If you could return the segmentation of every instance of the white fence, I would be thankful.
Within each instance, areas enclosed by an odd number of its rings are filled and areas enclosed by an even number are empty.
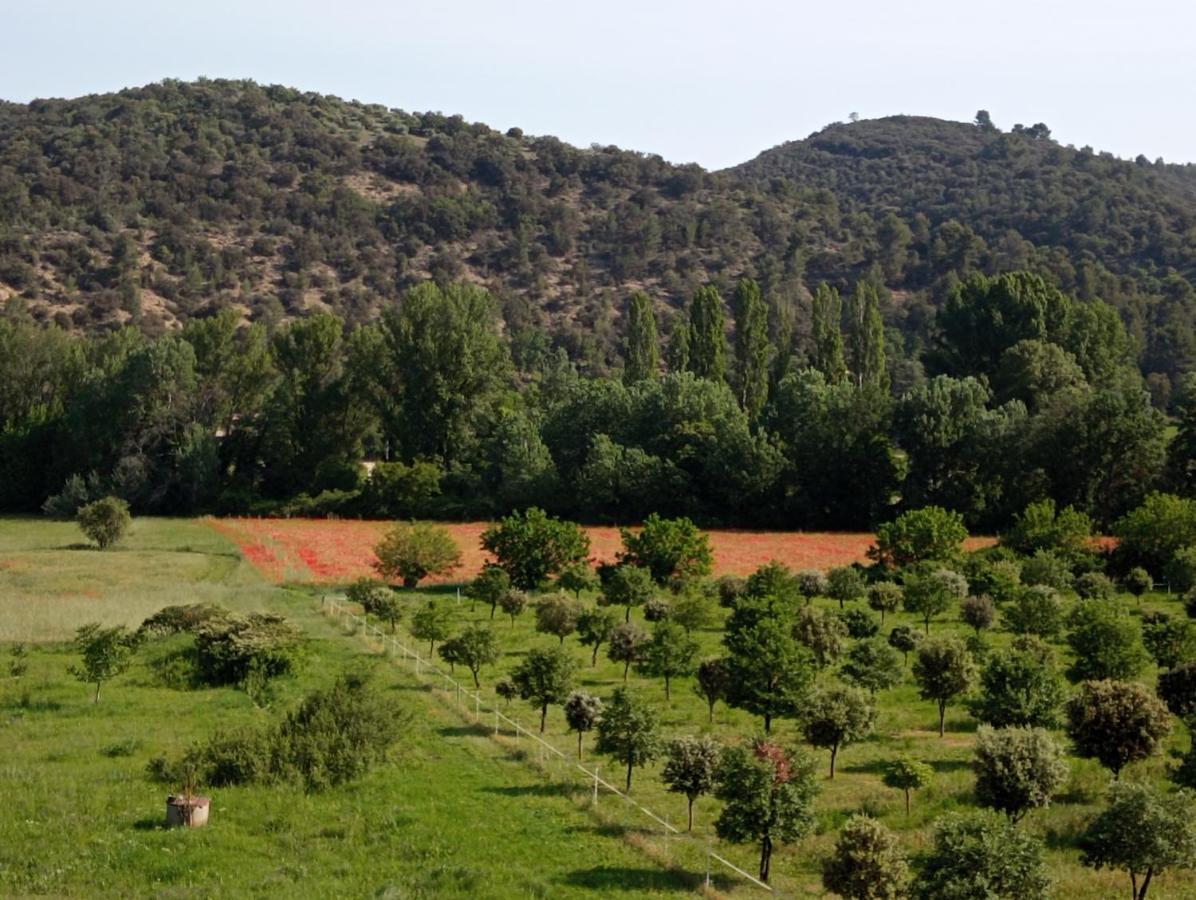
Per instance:
[[[443,682],[449,693],[455,693],[458,707],[463,709],[463,702],[472,704],[474,720],[480,723],[483,715],[494,717],[494,736],[499,735],[502,723],[509,726],[516,736],[527,736],[542,750],[571,765],[570,770],[581,773],[593,791],[593,803],[597,805],[600,790],[604,790],[626,802],[629,806],[665,829],[666,834],[696,845],[697,841],[656,813],[640,804],[623,791],[603,779],[596,768],[592,769],[572,759],[572,755],[563,751],[483,699],[479,691],[460,682],[441,669],[429,658],[421,657],[417,649],[410,648],[394,635],[388,635],[364,617],[353,612],[333,598],[322,597],[322,610],[345,623],[352,622],[377,638],[384,646],[389,645],[401,660],[412,667],[417,678],[431,677]],[[706,858],[705,885],[711,886],[711,862],[724,867],[758,888],[773,893],[775,889],[707,847],[701,849]]]

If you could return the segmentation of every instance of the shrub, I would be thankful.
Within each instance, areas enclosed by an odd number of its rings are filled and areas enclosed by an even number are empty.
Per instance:
[[[619,558],[620,563],[634,565],[648,570],[656,584],[665,585],[675,580],[688,581],[706,577],[712,569],[713,559],[707,535],[699,530],[689,518],[665,519],[656,514],[648,515],[638,533],[621,528],[621,535],[624,549]]]
[[[1126,764],[1149,757],[1170,728],[1170,718],[1166,707],[1145,688],[1135,683],[1102,680],[1084,682],[1066,706],[1068,735],[1073,742],[1075,755],[1097,759],[1117,777]]]
[[[1073,680],[1132,679],[1142,671],[1148,660],[1138,624],[1128,615],[1111,602],[1093,600],[1080,602],[1072,612],[1067,641],[1076,657],[1068,673]]]
[[[902,900],[906,895],[906,884],[909,874],[907,862],[895,836],[881,823],[865,815],[854,815],[847,823],[839,834],[833,854],[822,862],[822,883],[825,889],[849,900]]]
[[[514,586],[523,590],[535,590],[549,577],[587,558],[590,547],[589,538],[577,524],[548,516],[543,510],[533,507],[521,512],[513,513],[485,531],[481,539],[483,548],[494,556],[498,565],[507,572]]]
[[[808,601],[814,597],[826,595],[828,588],[826,576],[819,570],[804,570],[797,573],[796,578],[797,589],[800,595]]]
[[[719,604],[724,608],[733,608],[746,591],[747,583],[746,579],[740,576],[730,575],[724,575],[718,579],[717,586]]]
[[[996,612],[995,605],[992,599],[986,595],[967,596],[961,603],[961,618],[964,623],[973,628],[978,636],[983,629],[990,628],[995,620]]]
[[[990,656],[981,672],[979,696],[970,704],[971,713],[979,720],[999,728],[1015,726],[1053,728],[1059,725],[1061,707],[1066,695],[1066,686],[1054,663],[1053,654],[1049,646],[1032,639],[1019,639],[1014,647]]]
[[[900,568],[933,560],[948,562],[958,556],[968,535],[961,514],[934,505],[904,513],[893,521],[881,525],[877,530],[876,543],[868,552],[869,557],[890,568]]]
[[[903,675],[903,663],[896,650],[884,638],[875,637],[857,641],[850,649],[840,670],[842,676],[848,681],[865,689],[874,694],[878,691],[887,689],[899,683]]]
[[[1021,573],[1021,582],[1028,586],[1043,585],[1055,591],[1064,591],[1070,589],[1072,582],[1071,571],[1066,561],[1050,551],[1041,550],[1023,562]]]
[[[847,635],[847,626],[842,618],[827,611],[811,607],[804,607],[799,613],[792,629],[793,638],[810,650],[817,664],[821,668],[833,663],[839,659],[844,649],[844,639]]]
[[[990,596],[996,604],[1001,605],[1014,598],[1022,587],[1021,564],[1015,560],[1007,559],[986,560],[973,554],[968,559],[969,564],[966,571],[970,587],[976,594]]]
[[[302,633],[280,615],[268,613],[254,613],[244,616],[226,611],[221,616],[212,616],[198,626],[195,633],[197,676],[202,683],[216,686],[244,683],[251,675],[258,680],[268,680],[291,672],[297,665],[302,646]]]
[[[1081,599],[1090,600],[1112,600],[1116,594],[1115,584],[1104,574],[1097,572],[1085,572],[1077,577],[1074,582],[1074,588]]]
[[[1033,635],[1046,639],[1055,637],[1061,629],[1064,621],[1064,608],[1055,591],[1046,585],[1035,585],[1022,590],[1011,604],[1002,609],[1002,619],[1006,628],[1013,633],[1023,635]]]
[[[441,526],[425,523],[399,524],[394,526],[374,549],[377,560],[375,567],[381,577],[390,582],[400,581],[405,588],[414,588],[425,578],[448,573],[461,565],[461,552],[447,530]]]
[[[670,600],[664,597],[654,596],[647,600],[644,604],[644,617],[646,621],[655,623],[665,621],[670,619],[672,611],[672,604]]]
[[[76,520],[82,532],[102,550],[107,549],[120,541],[127,532],[131,524],[131,518],[128,505],[124,500],[110,496],[80,507],[76,515]]]
[[[1180,593],[1185,593],[1196,587],[1196,546],[1186,546],[1177,550],[1167,564],[1164,573],[1166,579],[1171,590]]]
[[[1061,749],[1044,729],[1036,728],[1021,728],[1015,727],[996,729],[982,725],[978,732],[975,750],[976,792],[977,800],[983,805],[1005,813],[1015,822],[1032,809],[1048,806],[1053,796],[1064,784],[1068,775],[1068,768]]]
[[[174,605],[165,607],[145,619],[137,631],[139,635],[153,638],[182,633],[194,634],[202,624],[212,619],[225,617],[229,613],[223,607],[210,604],[190,604],[188,605]]]
[[[879,624],[875,618],[866,611],[858,608],[839,611],[838,616],[843,622],[847,630],[849,637],[856,640],[868,638],[876,635],[879,631]]]
[[[936,826],[933,849],[922,858],[922,866],[911,887],[911,896],[917,900],[942,900],[946,898],[992,898],[996,900],[1018,900],[1048,896],[1050,882],[1044,862],[1044,849],[1041,839],[989,811],[945,816]]]
[[[1145,647],[1161,668],[1170,669],[1187,660],[1196,659],[1196,626],[1190,620],[1173,617],[1165,613],[1155,613],[1143,616],[1142,637]]]
[[[1159,674],[1156,690],[1158,697],[1162,699],[1173,715],[1185,721],[1192,721],[1196,716],[1196,661],[1191,659]]]

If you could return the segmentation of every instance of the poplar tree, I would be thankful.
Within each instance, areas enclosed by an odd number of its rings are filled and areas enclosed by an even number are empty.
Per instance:
[[[840,324],[841,314],[841,300],[837,290],[822,282],[817,288],[813,299],[812,314],[813,363],[815,368],[822,372],[830,382],[836,383],[842,379],[846,373],[843,338]]]
[[[769,379],[768,365],[769,361],[768,312],[757,283],[749,279],[742,279],[737,286],[734,298],[736,373],[740,404],[751,421],[757,419],[767,399]]]
[[[726,374],[726,354],[725,319],[721,297],[716,287],[708,286],[696,290],[690,309],[689,336],[689,370],[699,377],[714,381],[724,381]]]
[[[623,382],[628,385],[656,377],[658,373],[659,357],[657,327],[651,299],[644,292],[636,292],[631,296],[628,311],[628,322],[625,343]]]
[[[849,347],[851,370],[858,386],[875,387],[887,392],[889,385],[884,343],[884,328],[879,306],[879,292],[874,284],[862,281],[857,285],[849,307],[848,316],[850,326]]]

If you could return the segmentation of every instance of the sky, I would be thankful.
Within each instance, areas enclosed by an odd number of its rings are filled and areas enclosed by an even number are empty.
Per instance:
[[[520,126],[527,134],[551,134],[577,145],[612,144],[714,169],[740,163],[779,143],[807,136],[830,122],[905,113],[969,121],[984,107],[999,127],[1045,122],[1059,141],[1133,157],[1196,163],[1196,120],[1189,105],[1196,96],[1196,4],[1186,0],[950,0],[794,0],[790,2],[622,0],[582,3],[505,0],[286,0],[105,0],[1,0],[5,37],[0,63],[0,98],[20,102],[109,91],[170,78],[248,78],[414,111],[434,110],[501,128]]]

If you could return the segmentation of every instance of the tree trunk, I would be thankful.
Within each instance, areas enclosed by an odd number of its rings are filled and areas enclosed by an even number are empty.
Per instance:
[[[665,684],[666,700],[671,702],[670,687],[670,677],[667,675],[664,676]]]
[[[625,660],[625,666],[623,674],[623,683],[626,684],[627,682],[629,668],[631,660]]]
[[[940,701],[939,704],[940,719],[939,726],[939,731],[940,737],[945,737],[945,710],[947,705],[945,701]]]
[[[561,634],[563,635],[558,635],[559,639],[559,645],[562,646],[565,638],[565,635]]]
[[[693,809],[695,798],[691,796],[688,799],[688,820],[687,831],[692,831],[693,821]]]
[[[713,715],[715,707],[717,701],[708,701],[708,721],[713,724]]]
[[[1135,899],[1136,900],[1145,900],[1150,882],[1153,874],[1153,867],[1147,869],[1145,877],[1142,883],[1140,891]]]
[[[626,790],[629,793],[631,786],[633,767],[633,762],[630,758],[627,763]]]
[[[577,752],[579,761],[582,757],[582,745],[583,733],[580,731],[578,731],[578,739]]]
[[[630,613],[631,607],[629,604],[625,609],[625,623],[630,621]]]
[[[471,668],[471,672],[475,685],[475,690],[480,690],[480,686],[479,675],[478,670]]]
[[[540,725],[540,733],[543,734],[545,730],[547,709],[549,705],[545,704],[542,707]]]
[[[596,642],[593,649],[591,663],[592,667],[596,666],[596,659],[599,651],[600,643]]]
[[[880,611],[881,619],[881,623],[880,623],[882,627],[884,626],[885,618],[885,610],[882,608]]]
[[[910,812],[910,789],[906,788],[904,791],[905,799],[905,812],[908,819]]]
[[[492,621],[495,617],[496,613],[497,604],[492,604],[490,611],[490,618]]]
[[[760,870],[759,877],[761,881],[768,883],[771,857],[772,853],[772,843],[770,835],[765,835],[762,840],[761,845]]]
[[[924,629],[927,636],[929,635],[929,629],[930,619],[926,618],[924,621]]]
[[[837,744],[831,747],[830,768],[830,780],[834,780],[835,776],[835,769],[838,746]]]
[[[771,726],[772,716],[770,713],[764,713],[764,730],[766,734],[770,734],[771,730]]]
[[[96,684],[96,688],[93,700],[93,704],[98,704],[99,695],[102,682],[97,680]]]

